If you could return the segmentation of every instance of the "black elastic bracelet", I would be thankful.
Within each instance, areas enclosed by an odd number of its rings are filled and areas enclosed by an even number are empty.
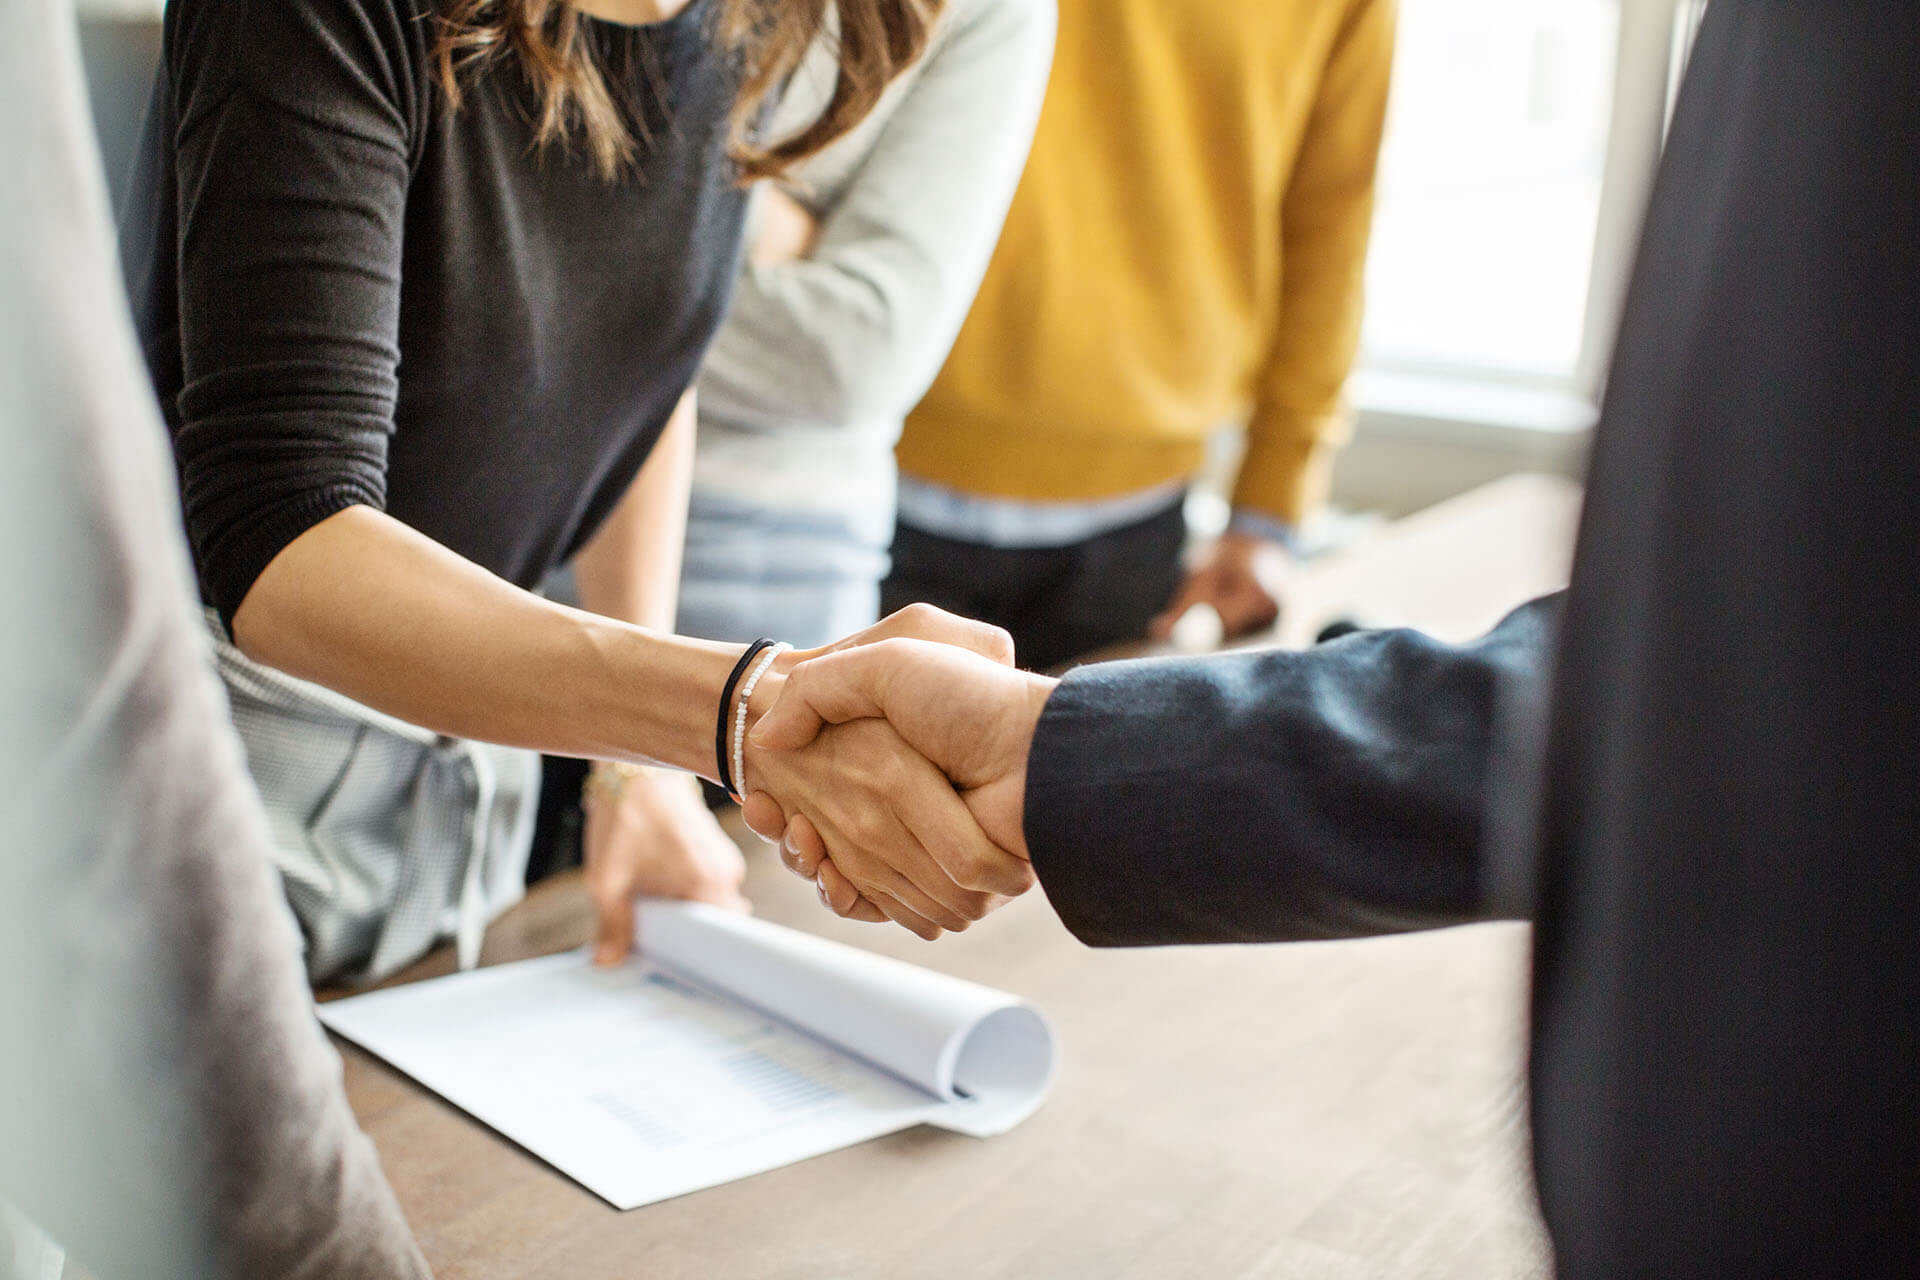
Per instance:
[[[730,711],[734,693],[757,656],[777,643],[769,638],[761,638],[749,645],[741,656],[724,684],[719,704],[715,744],[715,752],[718,769],[717,778],[724,791],[730,796],[736,795],[736,786],[731,774],[729,749]]]

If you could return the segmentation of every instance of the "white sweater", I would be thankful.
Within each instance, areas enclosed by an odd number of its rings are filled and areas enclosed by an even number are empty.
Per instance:
[[[895,481],[892,451],[904,418],[939,371],[979,286],[1026,159],[1050,69],[1055,23],[1054,0],[951,0],[923,58],[898,80],[859,128],[798,168],[786,190],[822,217],[820,240],[809,259],[775,266],[743,266],[729,315],[713,344],[699,382],[699,441],[695,490],[778,511],[838,515],[857,536],[883,548],[892,533]],[[818,115],[833,85],[835,58],[824,43],[812,52],[774,116],[773,135],[784,135]]]

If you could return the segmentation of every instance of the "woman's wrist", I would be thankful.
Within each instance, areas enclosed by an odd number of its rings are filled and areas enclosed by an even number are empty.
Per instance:
[[[756,769],[761,753],[751,742],[751,734],[755,725],[778,701],[793,666],[795,654],[789,650],[778,656],[755,688],[748,702],[745,730],[747,736],[742,755],[744,777],[735,780],[744,796],[766,788],[758,786]]]
[[[714,739],[722,689],[745,647],[663,634],[601,619],[589,619],[586,624],[594,657],[573,701],[585,738],[579,754],[614,761],[660,765],[718,781],[719,771]]]
[[[736,801],[745,802],[745,741],[749,728],[749,707],[754,693],[773,665],[791,647],[769,638],[761,638],[748,645],[737,661],[722,691],[716,724],[715,751],[719,764],[721,787]]]

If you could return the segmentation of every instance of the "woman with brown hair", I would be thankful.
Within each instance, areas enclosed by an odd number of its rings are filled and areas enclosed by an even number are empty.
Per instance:
[[[451,932],[470,963],[487,919],[519,894],[538,789],[536,750],[625,764],[595,773],[586,853],[602,960],[617,960],[631,943],[631,898],[644,891],[736,900],[738,857],[658,765],[768,791],[829,824],[852,851],[982,837],[940,775],[875,724],[803,762],[761,760],[737,747],[747,688],[755,712],[772,700],[794,655],[674,638],[671,629],[692,445],[691,379],[723,309],[742,234],[743,180],[776,173],[852,128],[927,41],[940,0],[174,0],[126,236],[135,306],[180,469],[188,534],[249,763],[274,815],[282,878],[305,933],[313,980],[381,976]],[[763,144],[754,125],[805,51],[827,30],[838,43],[838,80],[822,113],[794,136]],[[925,858],[925,874],[898,877],[886,909],[927,937],[979,917],[987,895],[958,889]],[[1002,636],[922,612],[881,624],[879,635],[920,630],[1000,652]],[[563,608],[532,593],[551,568],[573,564],[584,609]]]

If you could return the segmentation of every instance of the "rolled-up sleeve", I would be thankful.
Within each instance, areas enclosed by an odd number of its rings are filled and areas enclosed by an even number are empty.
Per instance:
[[[387,452],[397,392],[401,264],[412,125],[407,96],[392,68],[405,62],[361,26],[330,32],[309,15],[304,23],[282,17],[264,35],[283,59],[286,87],[266,90],[253,74],[227,74],[221,42],[182,36],[172,52],[178,123],[175,133],[181,383],[174,438],[187,524],[204,591],[228,621],[272,558],[308,528],[350,505],[384,506]]]

